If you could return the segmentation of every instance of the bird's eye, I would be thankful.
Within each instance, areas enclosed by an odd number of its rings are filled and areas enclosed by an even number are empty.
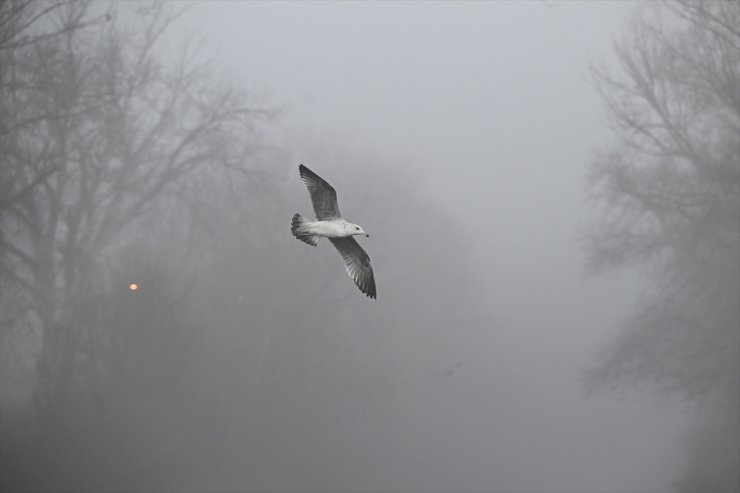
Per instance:
[[[358,230],[361,228],[357,227],[354,229]]]

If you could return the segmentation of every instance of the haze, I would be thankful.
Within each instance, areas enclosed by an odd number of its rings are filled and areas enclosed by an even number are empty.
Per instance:
[[[194,273],[202,309],[192,321],[202,342],[178,346],[164,338],[182,368],[196,368],[181,408],[166,400],[170,387],[153,385],[134,420],[137,443],[122,464],[139,464],[144,471],[133,489],[194,491],[669,492],[684,463],[683,442],[690,416],[684,405],[662,395],[626,392],[586,396],[580,383],[582,368],[593,363],[633,306],[642,281],[638,272],[587,278],[581,240],[592,216],[584,200],[586,170],[593,152],[611,139],[603,106],[587,75],[589,63],[613,64],[613,43],[637,4],[629,2],[192,2],[168,35],[164,56],[173,56],[184,37],[203,37],[203,57],[213,56],[224,77],[257,95],[261,106],[279,111],[262,129],[261,162],[268,171],[262,195],[250,216],[229,222],[228,243],[214,232],[187,241],[211,246],[224,260],[217,271],[184,254],[187,243],[172,242],[169,267]],[[371,234],[357,239],[372,258],[379,299],[367,300],[348,279],[338,255],[325,239],[315,249],[290,237],[290,218],[296,211],[312,217],[310,200],[296,168],[302,162],[337,188],[342,214]],[[117,461],[101,459],[101,470],[119,472]],[[140,228],[177,228],[153,222]],[[145,278],[138,292],[148,293]]]
[[[384,419],[378,435],[342,443],[341,453],[355,455],[352,465],[378,482],[344,484],[343,488],[434,491],[667,491],[680,463],[677,440],[683,419],[680,408],[630,396],[584,398],[578,386],[580,368],[597,356],[597,350],[627,314],[636,294],[633,278],[583,279],[583,263],[578,240],[588,216],[583,201],[585,168],[593,150],[610,138],[600,101],[587,76],[587,64],[612,60],[613,43],[635,5],[629,2],[299,3],[194,4],[190,22],[204,35],[228,70],[268,93],[270,101],[288,104],[283,126],[291,163],[305,162],[337,187],[341,207],[372,234],[364,244],[375,265],[380,300],[362,309],[363,318],[398,309],[403,300],[388,299],[394,274],[384,269],[390,256],[410,254],[396,251],[384,229],[402,230],[430,271],[463,255],[474,265],[479,311],[473,315],[488,322],[417,332],[407,341],[402,327],[386,332],[379,343],[353,348],[381,368],[393,360],[398,403],[380,403],[375,419]],[[431,235],[420,234],[402,206],[420,192],[464,224],[462,236],[450,242],[462,247],[435,258],[427,254],[438,237],[449,235],[445,218]],[[384,188],[369,189],[358,177],[369,175],[380,181],[411,177],[410,197],[386,197]],[[295,199],[284,205],[286,215],[310,207],[294,166],[287,166]],[[399,215],[378,217],[357,202],[370,194],[397,205]],[[407,296],[422,298],[454,279],[433,276],[418,282]],[[439,343],[440,336],[450,345],[423,359],[425,348]],[[320,252],[306,252],[296,243],[295,253],[311,263]],[[448,378],[434,376],[461,361],[463,365]],[[327,433],[342,426],[327,417]],[[313,270],[296,273],[296,283]],[[313,445],[320,456],[323,445],[320,439]],[[337,267],[337,282],[348,284]],[[282,460],[301,462],[289,453]],[[351,303],[368,304],[358,295]],[[373,336],[358,332],[360,342]]]

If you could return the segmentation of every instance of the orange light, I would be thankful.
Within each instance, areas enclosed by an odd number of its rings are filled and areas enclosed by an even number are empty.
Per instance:
[[[133,282],[129,284],[129,290],[132,291],[136,291],[139,289],[139,285],[136,283]]]

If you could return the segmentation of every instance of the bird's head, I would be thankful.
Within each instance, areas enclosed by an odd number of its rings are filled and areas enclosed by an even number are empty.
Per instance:
[[[356,224],[351,224],[350,222],[349,226],[351,235],[364,235],[369,238],[369,234],[366,233],[363,229],[363,228]]]

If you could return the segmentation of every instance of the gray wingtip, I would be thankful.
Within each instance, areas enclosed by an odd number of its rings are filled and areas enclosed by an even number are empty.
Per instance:
[[[372,275],[365,279],[364,278],[364,282],[355,279],[355,283],[362,293],[366,295],[369,298],[373,299],[377,299],[377,294],[374,276]]]

